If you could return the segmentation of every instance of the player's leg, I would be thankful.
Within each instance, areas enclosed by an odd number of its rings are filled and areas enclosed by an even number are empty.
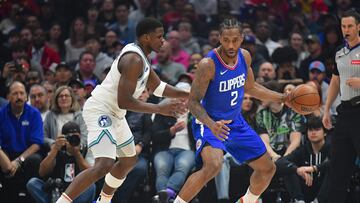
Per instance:
[[[259,196],[263,193],[270,183],[272,178],[274,175],[276,170],[276,166],[275,165],[271,160],[270,156],[266,153],[259,158],[250,162],[249,165],[254,171],[251,176],[250,179],[250,185],[248,189],[246,194],[241,198],[242,202],[243,203],[255,203]]]
[[[223,152],[221,149],[215,148],[209,145],[207,145],[202,149],[201,154],[203,164],[202,168],[198,171],[192,174],[187,180],[174,201],[174,203],[180,203],[189,202],[198,194],[205,184],[217,175],[221,169],[223,161]]]
[[[105,182],[101,191],[100,196],[97,202],[102,203],[108,203],[112,199],[113,195],[117,188],[121,186],[125,179],[127,175],[133,168],[136,165],[137,159],[134,141],[134,138],[131,132],[125,119],[121,119],[116,127],[117,129],[117,137],[116,137],[118,145],[116,146],[117,150],[117,154],[118,160],[114,165],[110,172],[105,176]]]
[[[95,163],[93,167],[89,168],[78,174],[65,191],[57,202],[58,203],[66,203],[71,202],[90,186],[110,171],[113,166],[114,162],[114,159],[104,157],[100,157],[95,159]]]

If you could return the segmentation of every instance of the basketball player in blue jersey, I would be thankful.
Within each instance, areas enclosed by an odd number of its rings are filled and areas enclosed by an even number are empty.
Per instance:
[[[197,161],[202,161],[202,168],[190,176],[174,201],[174,203],[183,203],[191,201],[207,182],[217,175],[222,166],[224,152],[230,153],[239,163],[246,163],[255,170],[250,179],[250,185],[245,195],[239,199],[238,203],[255,203],[260,195],[268,186],[275,172],[276,168],[266,151],[266,148],[261,139],[256,133],[247,123],[241,115],[241,108],[244,92],[248,93],[257,98],[264,101],[284,102],[288,105],[289,96],[271,91],[255,82],[252,70],[250,66],[251,62],[251,55],[245,50],[239,48],[243,40],[242,27],[238,21],[232,19],[226,20],[220,25],[220,46],[209,52],[207,56],[199,63],[195,78],[192,84],[189,101],[189,109],[196,119],[193,122],[193,130],[196,141],[196,151]]]
[[[126,45],[118,56],[114,61],[109,72],[103,82],[94,89],[84,106],[83,115],[88,131],[88,148],[95,158],[95,162],[94,166],[85,170],[76,177],[58,200],[57,203],[69,203],[93,183],[105,176],[105,182],[99,197],[96,202],[99,203],[109,203],[115,191],[124,181],[129,171],[133,168],[137,161],[136,153],[139,149],[134,145],[134,138],[127,123],[125,118],[126,110],[149,113],[157,113],[169,116],[175,116],[186,112],[185,103],[172,100],[171,102],[156,104],[146,103],[137,99],[142,93],[145,88],[149,88],[156,97],[187,98],[190,94],[187,92],[162,82],[151,67],[147,57],[152,51],[158,52],[164,42],[164,29],[162,24],[157,20],[150,18],[146,18],[139,22],[136,28],[137,42]]]

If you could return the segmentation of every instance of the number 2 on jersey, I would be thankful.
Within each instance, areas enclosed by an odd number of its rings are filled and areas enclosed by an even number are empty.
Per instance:
[[[235,106],[237,103],[238,91],[233,91],[232,93],[231,91],[231,95],[232,99],[231,102],[231,106]]]

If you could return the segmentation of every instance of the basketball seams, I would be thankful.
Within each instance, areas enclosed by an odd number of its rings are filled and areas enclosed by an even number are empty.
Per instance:
[[[309,95],[318,95],[318,93],[305,93],[307,94],[303,94],[299,96],[295,97],[291,99],[291,102],[301,105],[310,106],[315,106],[320,105],[318,103],[320,102],[318,102],[315,104],[305,104],[297,102],[296,99],[297,98]]]

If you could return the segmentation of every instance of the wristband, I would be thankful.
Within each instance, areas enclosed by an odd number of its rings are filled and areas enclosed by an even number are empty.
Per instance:
[[[160,83],[154,91],[153,94],[158,97],[162,97],[163,95],[163,93],[166,87],[167,83],[166,83],[162,81]]]

